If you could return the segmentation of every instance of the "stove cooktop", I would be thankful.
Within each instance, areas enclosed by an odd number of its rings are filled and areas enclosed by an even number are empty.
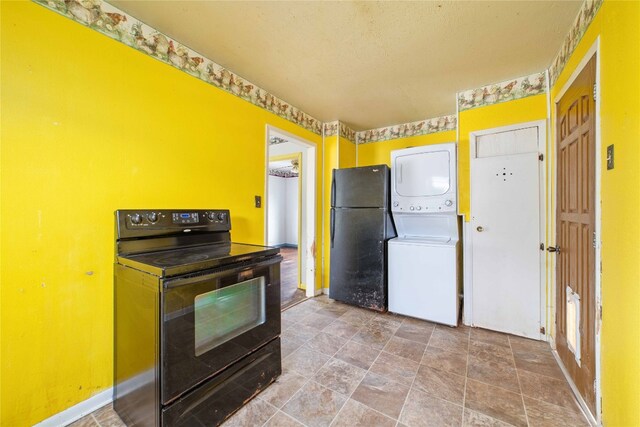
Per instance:
[[[270,247],[236,243],[218,243],[220,244],[205,245],[169,250],[129,255],[117,255],[118,263],[162,277],[169,277],[218,267],[257,258],[275,255],[279,253],[279,249]]]

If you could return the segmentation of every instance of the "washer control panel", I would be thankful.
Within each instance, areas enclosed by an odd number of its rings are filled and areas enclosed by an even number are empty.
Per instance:
[[[420,213],[432,213],[455,212],[457,208],[455,198],[436,197],[434,198],[414,198],[394,196],[392,198],[392,211],[395,212]]]

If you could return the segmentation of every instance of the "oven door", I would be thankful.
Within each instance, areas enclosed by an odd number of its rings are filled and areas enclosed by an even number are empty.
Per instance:
[[[280,334],[280,269],[281,255],[252,264],[219,269],[200,276],[169,279],[163,282],[161,333],[161,402],[166,405],[231,364],[256,350]]]

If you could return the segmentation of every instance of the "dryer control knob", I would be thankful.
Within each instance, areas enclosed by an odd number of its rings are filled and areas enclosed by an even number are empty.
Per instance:
[[[452,206],[453,202],[450,200],[446,200],[445,203],[445,205],[449,207]]]
[[[215,212],[209,212],[207,213],[207,217],[210,221],[214,221],[216,219],[216,215]]]
[[[149,222],[154,223],[158,220],[158,216],[157,213],[153,212],[152,212],[148,214],[147,213],[147,218]]]
[[[417,206],[416,208],[417,210],[421,210],[421,206]]]
[[[399,206],[399,202],[395,201],[393,204],[394,208],[395,207]]]
[[[142,217],[141,215],[136,213],[137,214],[132,214],[130,218],[132,223],[135,224],[140,224],[142,221]]]
[[[413,211],[415,209],[414,206],[410,206],[410,210]]]

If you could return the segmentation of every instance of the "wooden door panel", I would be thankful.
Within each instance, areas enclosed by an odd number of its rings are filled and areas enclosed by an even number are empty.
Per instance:
[[[579,233],[578,230],[579,225],[574,223],[569,223],[569,239],[567,248],[564,252],[568,252],[568,282],[564,285],[568,285],[575,291],[579,291],[576,286],[578,282],[577,278],[578,274],[578,251],[580,246],[578,238]]]
[[[581,97],[582,105],[581,109],[582,117],[582,124],[586,124],[591,118],[591,100],[589,95],[584,95]]]
[[[568,133],[573,133],[577,127],[580,123],[578,106],[578,102],[576,99],[571,105],[568,110],[567,114],[569,119]]]
[[[558,179],[556,217],[556,243],[561,249],[557,254],[556,291],[556,342],[558,352],[566,368],[591,411],[595,413],[595,288],[595,250],[593,243],[595,224],[595,103],[593,97],[593,89],[595,82],[595,56],[583,70],[557,104],[557,175]],[[579,295],[580,322],[578,327],[580,338],[579,358],[567,345],[567,324],[566,313],[567,287]]]
[[[580,176],[581,190],[581,213],[585,214],[589,214],[592,204],[590,186],[584,183],[588,180],[588,176]],[[584,133],[581,137],[580,144],[581,160],[580,164],[585,165],[589,164],[589,160],[592,154],[594,141],[591,140],[590,133]],[[584,173],[585,171],[581,169],[579,172]]]
[[[568,186],[567,190],[569,203],[567,212],[573,212],[577,211],[578,205],[579,166],[578,157],[578,147],[575,140],[570,142],[568,148]]]

